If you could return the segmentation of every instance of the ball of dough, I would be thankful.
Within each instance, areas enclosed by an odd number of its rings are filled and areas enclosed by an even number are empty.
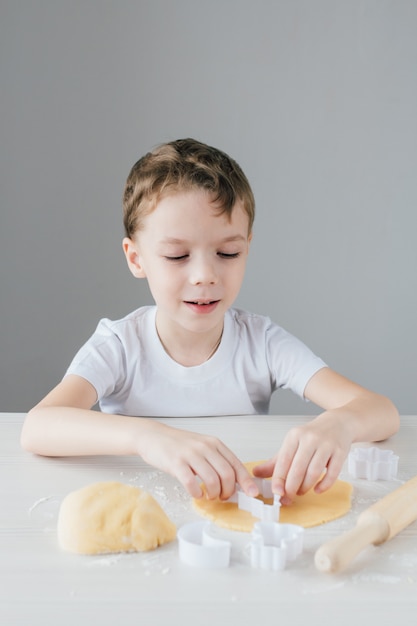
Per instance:
[[[124,552],[149,551],[176,538],[176,528],[156,501],[150,494],[136,487],[117,482],[98,482],[85,487],[71,493],[63,500],[59,512],[57,533],[60,546],[67,551],[82,554],[100,554]]]

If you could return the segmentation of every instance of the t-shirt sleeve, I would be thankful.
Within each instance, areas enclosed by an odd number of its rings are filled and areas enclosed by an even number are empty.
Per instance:
[[[327,366],[325,362],[315,354],[300,340],[280,327],[271,322],[267,330],[267,343],[266,347],[267,353],[267,357],[270,369],[274,391],[279,388],[291,390],[302,398],[304,398],[304,391],[308,382],[315,373],[321,369]]]
[[[75,374],[82,377],[92,384],[97,393],[98,400],[115,392],[121,387],[125,378],[125,364],[124,353],[122,343],[117,335],[112,329],[109,320],[103,319],[99,323],[95,332],[90,338],[80,349],[75,356],[65,374]]]

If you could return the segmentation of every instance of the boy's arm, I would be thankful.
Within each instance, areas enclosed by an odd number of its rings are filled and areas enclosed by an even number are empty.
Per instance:
[[[305,397],[324,409],[323,413],[305,425],[291,429],[278,452],[271,460],[255,469],[257,476],[272,476],[273,490],[283,496],[283,502],[288,503],[298,494],[304,494],[315,485],[315,490],[319,493],[329,488],[337,478],[350,449],[352,443],[360,441],[378,441],[386,439],[399,429],[399,417],[396,408],[388,398],[369,391],[328,368],[322,368],[310,379],[305,390]]]
[[[147,462],[176,477],[193,497],[201,497],[202,491],[196,480],[196,475],[204,482],[210,498],[220,497],[226,499],[233,494],[237,481],[248,495],[257,495],[258,491],[256,485],[239,459],[219,439],[170,427],[153,419],[107,414],[91,410],[97,399],[96,390],[87,380],[75,375],[69,375],[27,414],[21,434],[21,446],[28,451],[46,456],[115,455],[139,455]]]
[[[307,383],[304,394],[305,398],[335,416],[339,415],[340,419],[348,423],[352,436],[352,442],[366,441],[373,442],[385,440],[396,432],[399,427],[399,414],[393,403],[386,397],[368,390],[327,367],[318,371]]]
[[[44,456],[121,455],[133,454],[134,436],[134,423],[131,417],[109,415],[91,410],[97,399],[96,389],[86,380],[76,375],[68,375],[46,397],[27,414],[21,434],[21,445],[26,450]]]

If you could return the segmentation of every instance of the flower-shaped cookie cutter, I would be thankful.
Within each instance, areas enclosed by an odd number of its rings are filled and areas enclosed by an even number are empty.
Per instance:
[[[250,549],[251,567],[277,571],[284,569],[288,561],[293,561],[302,552],[303,546],[304,528],[300,526],[291,524],[282,524],[271,522],[259,522],[254,525],[251,537]]]
[[[186,524],[179,529],[177,533],[179,548],[179,555],[181,560],[188,565],[201,568],[223,568],[228,567],[230,562],[231,544],[230,542],[216,538],[210,534],[212,523],[205,521],[200,522],[191,522]]]
[[[264,522],[279,522],[281,502],[279,496],[273,494],[270,480],[254,477],[253,479],[257,485],[260,494],[264,498],[273,500],[273,504],[267,504],[256,497],[246,495],[237,484],[235,493],[228,499],[225,502],[237,503],[239,509],[251,513],[253,517],[257,518]]]
[[[376,447],[371,447],[367,448],[353,448],[349,454],[348,459],[348,472],[355,478],[363,478],[369,480],[389,480],[393,478],[397,475],[399,457],[394,454],[392,450],[383,450]]]

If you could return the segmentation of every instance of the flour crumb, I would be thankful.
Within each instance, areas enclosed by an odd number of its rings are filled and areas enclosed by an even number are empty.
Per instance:
[[[88,567],[101,566],[107,567],[115,565],[117,562],[121,560],[122,556],[118,554],[118,556],[102,558],[96,558],[88,562],[87,565]]]
[[[44,497],[43,497],[39,499],[30,507],[28,511],[28,515],[31,516],[34,510],[40,505],[52,499],[52,498],[56,498],[58,496],[52,495]]]
[[[401,582],[401,578],[397,576],[380,574],[376,573],[374,574],[364,574],[358,575],[353,577],[353,582],[357,582],[361,583],[366,582],[386,583],[393,584],[397,584]]]

